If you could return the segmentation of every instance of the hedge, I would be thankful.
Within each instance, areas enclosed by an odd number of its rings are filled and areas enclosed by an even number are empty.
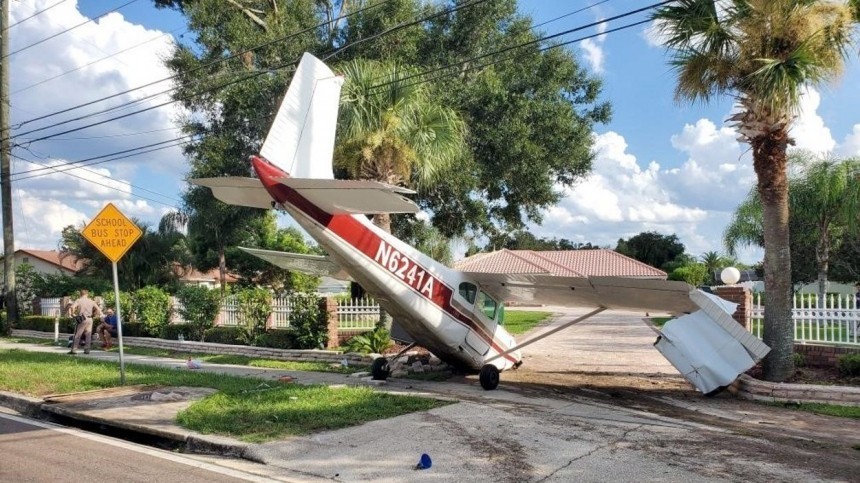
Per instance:
[[[205,342],[226,344],[239,345],[245,345],[241,343],[242,329],[238,327],[229,327],[219,326],[217,327],[213,327],[205,330],[204,337]]]
[[[262,347],[285,349],[294,349],[298,347],[295,331],[288,329],[273,329],[267,331],[263,334],[259,335],[256,340],[256,345]]]

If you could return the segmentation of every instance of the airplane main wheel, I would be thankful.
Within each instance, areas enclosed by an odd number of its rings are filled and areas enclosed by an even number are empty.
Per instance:
[[[383,357],[378,358],[374,359],[371,365],[371,374],[373,380],[386,380],[389,376],[391,371],[390,371],[387,359]]]
[[[493,390],[497,388],[500,380],[500,373],[497,367],[488,363],[481,368],[479,375],[480,384],[484,390]]]

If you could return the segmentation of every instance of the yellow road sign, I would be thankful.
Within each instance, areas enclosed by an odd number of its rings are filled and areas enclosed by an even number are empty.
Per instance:
[[[117,262],[140,237],[143,233],[133,222],[122,214],[112,203],[108,203],[102,210],[82,231],[82,235],[104,254],[111,262]]]

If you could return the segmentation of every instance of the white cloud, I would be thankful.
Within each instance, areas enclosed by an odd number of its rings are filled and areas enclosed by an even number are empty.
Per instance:
[[[655,20],[642,30],[641,35],[649,47],[660,48],[664,47],[665,43],[666,37],[661,31],[659,22]]]
[[[146,98],[169,89],[172,84],[165,82],[104,100],[96,101],[171,76],[161,60],[173,47],[172,36],[127,22],[120,13],[114,12],[11,56],[11,107],[14,140],[25,147],[12,151],[16,157],[60,168],[63,163],[101,156],[179,137],[182,133],[171,129],[178,112],[173,106],[154,107],[169,100],[168,93]],[[25,174],[13,178],[16,189],[29,206],[39,206],[39,210],[24,209],[15,226],[44,227],[43,213],[64,214],[63,226],[80,222],[83,216],[94,216],[108,201],[113,202],[126,214],[154,224],[166,210],[142,198],[156,198],[169,204],[175,204],[185,166],[180,148],[174,147],[138,156],[108,161],[63,173],[47,170],[32,173],[40,176],[24,180]],[[12,28],[9,51],[13,52],[88,20],[78,12],[76,1],[64,2]],[[52,0],[11,2],[11,24],[58,2]],[[52,248],[56,246],[59,233],[52,224],[46,237],[31,235],[20,241],[21,247]],[[145,108],[154,108],[149,111],[75,132],[57,135],[62,131],[105,120]],[[123,105],[133,101],[138,103],[106,113],[30,133],[34,129]],[[15,126],[31,119],[82,104],[96,100],[92,105],[60,115]],[[18,159],[12,172],[42,168]],[[35,138],[56,134],[56,138],[33,142]],[[141,186],[166,196],[141,191]]]
[[[801,96],[800,102],[801,106],[800,112],[791,130],[791,135],[795,139],[797,148],[811,151],[817,153],[827,153],[833,151],[836,143],[831,134],[830,129],[826,127],[823,118],[816,113],[821,101],[820,93],[810,87]]]
[[[596,73],[602,73],[604,70],[604,56],[603,45],[607,36],[603,32],[607,30],[607,25],[604,21],[595,26],[597,31],[600,35],[592,39],[584,39],[578,44],[584,53],[585,60],[588,62],[592,70]]]
[[[851,157],[860,156],[860,124],[855,124],[851,133],[847,134],[844,139],[844,140],[835,150],[836,155],[844,157]]]

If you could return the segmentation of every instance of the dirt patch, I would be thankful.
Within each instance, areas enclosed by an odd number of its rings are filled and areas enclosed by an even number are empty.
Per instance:
[[[860,377],[852,377],[844,376],[834,367],[797,367],[793,376],[786,380],[786,383],[802,384],[833,385],[860,387]],[[760,364],[746,373],[758,379],[763,379],[763,373]]]

